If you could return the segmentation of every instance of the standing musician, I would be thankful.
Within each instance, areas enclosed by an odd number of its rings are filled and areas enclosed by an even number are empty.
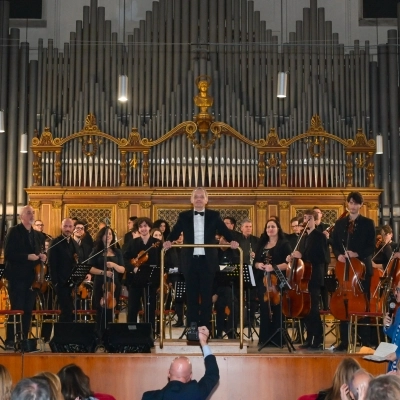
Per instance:
[[[35,220],[33,226],[32,225],[33,229],[34,229],[39,232],[44,236],[44,239],[48,238],[52,239],[52,237],[44,232],[44,225],[43,221],[39,220]]]
[[[4,254],[6,266],[5,275],[8,281],[8,292],[12,310],[23,310],[22,323],[23,334],[26,339],[30,326],[36,295],[32,288],[35,275],[35,266],[41,262],[46,262],[47,258],[43,253],[44,249],[44,236],[33,229],[34,217],[35,212],[31,206],[28,205],[21,208],[20,213],[20,217],[21,223],[9,229],[5,238]],[[5,344],[6,349],[14,349],[13,323],[11,319],[7,325],[6,339]]]
[[[361,193],[357,192],[351,192],[347,197],[347,208],[349,212],[349,216],[336,221],[333,232],[331,236],[334,255],[339,262],[345,263],[347,257],[357,259],[364,263],[366,268],[365,278],[362,282],[363,292],[369,297],[372,272],[372,264],[371,260],[375,247],[375,231],[374,222],[368,218],[360,215],[360,210],[363,204],[363,197]],[[348,346],[348,322],[341,320],[340,327],[340,332],[341,342],[333,351],[346,351]],[[369,327],[360,327],[359,331],[362,338],[363,345],[370,346],[369,329],[364,329]],[[343,250],[345,246],[347,253]]]
[[[292,250],[296,247],[302,228],[303,218],[296,216],[291,219],[290,222],[293,233],[289,234],[285,234],[286,239],[288,240]]]
[[[89,264],[92,265],[90,272],[94,277],[94,287],[93,300],[94,306],[97,311],[96,319],[98,332],[101,334],[107,326],[108,322],[114,322],[112,318],[113,310],[118,302],[121,290],[119,275],[125,272],[124,262],[121,250],[116,247],[116,240],[115,233],[111,228],[103,227],[97,234],[95,239],[94,248],[92,252],[93,258],[90,259]],[[106,273],[107,277],[106,288],[104,286],[104,270],[105,262],[104,257],[106,251]]]
[[[210,326],[212,307],[212,299],[213,285],[216,272],[219,268],[218,255],[218,248],[207,248],[197,247],[195,248],[183,248],[181,253],[182,255],[182,271],[185,278],[187,294],[187,327],[196,322],[198,326]],[[192,191],[191,199],[194,209],[180,213],[177,221],[163,246],[168,250],[172,245],[171,241],[177,240],[182,231],[184,236],[184,244],[215,244],[215,236],[217,233],[224,236],[227,241],[231,243],[231,248],[238,248],[238,243],[234,241],[230,231],[223,222],[218,211],[204,209],[208,201],[208,194],[204,188],[197,188]],[[199,304],[199,297],[201,297],[201,304]]]
[[[301,240],[299,246],[299,250],[295,250],[287,260],[290,261],[294,258],[302,259],[305,262],[311,263],[312,269],[311,278],[308,284],[308,289],[311,299],[311,306],[310,313],[303,318],[307,329],[307,340],[298,348],[305,349],[318,349],[322,343],[323,339],[323,329],[319,311],[320,298],[321,288],[324,284],[325,266],[329,259],[329,254],[326,241],[324,234],[317,230],[315,223],[318,217],[316,210],[306,210],[304,214],[304,222],[308,222],[307,231]]]
[[[383,225],[380,231],[381,240],[380,241],[377,234],[377,238],[374,257],[372,257],[373,267],[377,268],[380,266],[384,271],[386,268],[388,263],[392,256],[393,251],[397,248],[397,243],[392,241],[393,235],[392,228],[388,225]]]
[[[62,234],[54,239],[51,243],[48,253],[48,260],[50,271],[51,280],[57,295],[58,303],[61,311],[60,318],[60,322],[73,322],[74,318],[73,313],[72,289],[68,284],[68,280],[77,264],[80,252],[80,249],[76,241],[71,238],[74,230],[74,223],[71,218],[67,218],[62,221],[61,229]]]
[[[140,236],[137,230],[137,228],[135,224],[136,219],[137,221],[137,216],[132,216],[130,217],[129,217],[127,225],[128,229],[127,233],[124,236],[124,243],[126,243],[130,240],[136,238]]]
[[[141,298],[145,306],[146,317],[146,320],[152,324],[153,330],[155,326],[156,294],[160,284],[159,280],[160,272],[155,267],[152,277],[152,285],[149,281],[149,269],[152,265],[160,267],[160,261],[161,241],[151,236],[150,231],[154,225],[148,217],[139,217],[135,223],[138,229],[140,236],[124,244],[123,251],[125,266],[127,273],[127,284],[129,292],[128,299],[128,322],[136,322],[138,313],[141,308]],[[147,308],[148,301],[150,303]]]
[[[73,234],[72,236],[75,241],[79,247],[79,261],[83,262],[89,258],[89,254],[91,253],[92,249],[92,248],[84,239],[86,235],[85,230],[85,223],[82,221],[77,220],[75,223]]]
[[[319,231],[323,233],[326,237],[328,240],[329,238],[329,232],[326,230],[329,228],[329,224],[327,224],[323,222],[322,221],[323,214],[320,208],[316,206],[314,206],[313,209],[315,212],[317,216],[316,224],[315,228]]]
[[[272,264],[276,265],[280,270],[286,270],[288,266],[285,258],[291,253],[290,244],[286,239],[279,222],[273,219],[269,219],[265,225],[264,232],[261,236],[256,250],[254,262],[256,283],[260,301],[260,321],[259,344],[261,345],[274,335],[274,334],[280,327],[281,311],[280,296],[278,296],[277,301],[273,299],[279,291],[277,284],[271,288],[268,281],[268,273],[275,278],[271,280],[272,284],[276,277]],[[283,342],[278,344],[282,346]]]

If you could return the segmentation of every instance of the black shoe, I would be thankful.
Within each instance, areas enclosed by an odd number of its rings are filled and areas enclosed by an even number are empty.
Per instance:
[[[314,336],[311,343],[310,348],[316,350],[321,348],[322,346],[322,339],[323,338]]]
[[[312,340],[307,340],[305,341],[304,342],[304,343],[297,348],[301,349],[307,349],[311,347],[312,345]]]
[[[172,327],[177,328],[179,328],[184,326],[183,321],[179,320],[174,324],[173,323]]]
[[[348,344],[346,344],[342,342],[332,350],[335,352],[342,352],[346,351],[347,353]]]

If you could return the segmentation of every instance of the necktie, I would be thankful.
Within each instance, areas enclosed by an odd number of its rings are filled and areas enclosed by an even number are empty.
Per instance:
[[[200,212],[196,211],[195,210],[194,215],[197,215],[204,216],[204,212]]]

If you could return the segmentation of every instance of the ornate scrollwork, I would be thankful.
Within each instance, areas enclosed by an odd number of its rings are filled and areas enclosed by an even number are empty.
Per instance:
[[[256,205],[258,209],[266,209],[268,206],[268,202],[266,201],[260,201],[256,202]]]
[[[141,209],[149,209],[151,206],[151,202],[149,201],[143,201],[139,202],[139,205]]]
[[[118,204],[117,205],[119,209],[127,209],[129,206],[129,201],[120,201],[116,203]]]
[[[52,201],[52,205],[53,209],[61,209],[63,204],[64,203],[60,200],[54,200],[56,201]]]
[[[99,131],[99,129],[97,125],[95,124],[97,123],[96,118],[94,114],[90,113],[91,114],[88,114],[85,120],[84,132],[85,131]]]
[[[87,156],[92,156],[96,155],[98,148],[99,145],[102,144],[102,140],[92,136],[93,135],[89,135],[88,138],[86,137],[79,139],[82,143],[82,153]],[[93,149],[90,152],[89,148]]]
[[[286,201],[281,201],[279,202],[278,203],[278,204],[280,208],[280,209],[284,210],[282,209],[288,209],[290,205],[290,202]]]
[[[328,139],[323,137],[315,136],[311,136],[308,138],[304,139],[304,141],[307,145],[308,142],[308,150],[312,158],[319,158],[324,156],[325,152],[325,144],[328,143]],[[317,151],[314,150],[317,149]]]
[[[39,209],[41,205],[41,201],[39,200],[30,200],[29,203],[29,205],[36,209]]]

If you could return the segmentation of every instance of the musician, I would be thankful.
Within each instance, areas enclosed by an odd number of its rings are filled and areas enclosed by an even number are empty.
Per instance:
[[[290,222],[293,233],[289,234],[285,234],[285,236],[289,243],[293,251],[295,248],[301,233],[302,229],[303,218],[296,216],[291,219]]]
[[[72,287],[68,284],[68,280],[77,264],[77,259],[79,258],[80,248],[72,236],[74,229],[74,224],[72,218],[67,218],[62,221],[61,229],[62,233],[51,242],[50,248],[48,254],[48,260],[50,271],[51,280],[57,295],[59,306],[61,311],[60,318],[60,322],[73,322],[74,318],[73,313]]]
[[[110,228],[104,227],[96,234],[95,243],[92,253],[89,257],[93,255],[89,262],[92,267],[89,272],[94,276],[93,303],[94,307],[97,311],[96,319],[98,332],[101,334],[107,326],[108,322],[114,322],[112,318],[113,308],[117,305],[121,291],[120,274],[125,273],[124,261],[122,251],[116,247],[116,239],[115,232]],[[104,278],[105,268],[106,266],[107,284],[107,291],[104,287],[105,280]],[[112,300],[113,296],[114,302]]]
[[[34,229],[39,232],[44,236],[44,241],[47,237],[48,238],[52,239],[52,237],[44,232],[44,225],[43,221],[39,220],[35,220],[33,226],[32,225],[33,229]]]
[[[213,284],[216,272],[219,268],[217,248],[205,248],[198,247],[194,248],[183,248],[181,263],[186,283],[187,297],[187,326],[196,321],[198,326],[209,326],[211,318]],[[176,240],[183,231],[185,244],[215,244],[215,235],[218,233],[224,236],[227,241],[231,241],[231,248],[238,248],[238,243],[233,240],[231,232],[222,221],[219,212],[213,210],[205,209],[208,199],[208,194],[204,188],[197,188],[192,191],[191,200],[194,209],[180,213],[177,221],[164,245],[164,249],[169,249],[172,245],[171,241]],[[201,304],[199,304],[199,298],[201,295]]]
[[[375,254],[372,259],[374,267],[378,267],[379,264],[383,270],[385,270],[390,259],[391,259],[393,252],[397,247],[397,243],[392,242],[393,234],[392,228],[388,224],[381,227],[380,233],[382,240],[375,249]]]
[[[149,234],[153,226],[152,221],[146,217],[139,217],[136,221],[140,237],[134,239],[124,243],[123,250],[124,261],[127,274],[127,283],[129,292],[128,299],[128,322],[137,322],[137,315],[141,307],[141,298],[143,298],[143,304],[150,303],[146,312],[146,321],[151,323],[154,330],[155,324],[156,294],[160,284],[159,276],[161,272],[155,267],[150,278],[149,273],[149,268],[156,266],[160,267],[160,260],[161,242]],[[138,266],[131,265],[131,259],[137,259],[140,252],[146,252],[148,259]]]
[[[329,228],[329,224],[322,222],[323,214],[323,213],[319,207],[318,206],[314,206],[313,209],[316,213],[317,217],[316,224],[316,229],[321,232],[325,235],[328,240],[329,238],[329,232],[326,230]]]
[[[263,280],[268,271],[271,275],[275,275],[272,263],[282,270],[286,270],[288,266],[285,258],[291,253],[290,243],[286,240],[280,224],[277,220],[269,219],[266,224],[255,252],[255,257],[254,261],[255,273],[258,294],[260,301],[260,320],[259,343],[261,346],[269,339],[274,339],[275,334],[280,327],[281,315],[282,312],[280,303],[274,304],[270,301],[264,301],[264,294],[266,290]],[[279,291],[279,287],[274,287],[272,290]],[[281,342],[278,346],[282,346]]]
[[[289,262],[294,258],[302,259],[305,262],[311,263],[312,269],[311,278],[308,284],[308,289],[311,299],[311,304],[310,313],[303,318],[307,329],[307,338],[303,345],[299,346],[302,349],[317,349],[322,345],[323,337],[323,329],[319,311],[320,296],[321,290],[324,284],[325,268],[325,264],[329,262],[329,253],[327,245],[327,240],[324,234],[316,229],[316,222],[318,215],[315,210],[306,210],[303,217],[305,223],[308,223],[306,232],[303,236],[299,244],[299,250],[294,251],[288,259]]]
[[[347,257],[352,258],[357,258],[365,264],[366,270],[365,279],[362,283],[364,293],[369,297],[371,277],[373,272],[371,259],[375,248],[375,228],[372,220],[359,214],[363,203],[363,197],[361,193],[357,192],[351,192],[347,197],[347,208],[349,212],[349,216],[336,221],[331,237],[332,243],[332,249],[337,260],[344,263]],[[340,325],[340,332],[341,342],[333,351],[346,351],[348,344],[348,322],[342,321]],[[369,327],[360,327],[359,331],[364,345],[370,345],[369,330],[364,328]],[[343,249],[346,248],[347,252]]]
[[[170,233],[170,227],[167,221],[163,219],[158,219],[153,223],[153,227],[156,228],[160,229],[161,232],[163,236],[163,240],[165,241],[169,235]]]
[[[46,262],[47,258],[43,252],[44,246],[44,237],[33,229],[35,211],[28,204],[20,209],[20,217],[21,223],[9,229],[5,238],[4,249],[5,267],[5,277],[8,281],[8,292],[11,305],[11,310],[23,310],[22,322],[23,336],[27,338],[30,326],[36,295],[32,289],[32,285],[35,275],[34,268],[40,262]],[[7,328],[5,345],[6,349],[14,349],[14,333],[12,319],[10,318]]]
[[[79,248],[79,252],[78,256],[79,258],[79,262],[82,262],[88,259],[90,254],[92,250],[92,248],[84,239],[86,235],[85,230],[85,223],[82,221],[77,220],[75,223],[74,230],[72,236]]]
[[[125,234],[124,239],[124,243],[126,243],[130,240],[136,238],[140,236],[138,232],[138,231],[137,227],[135,223],[137,219],[137,216],[133,216],[129,217],[127,225],[128,227],[128,232]]]
[[[93,239],[88,229],[88,223],[87,221],[83,219],[79,219],[75,217],[72,218],[75,226],[78,221],[84,226],[84,230],[83,232],[84,234],[81,239],[88,247],[91,250],[93,247]]]

